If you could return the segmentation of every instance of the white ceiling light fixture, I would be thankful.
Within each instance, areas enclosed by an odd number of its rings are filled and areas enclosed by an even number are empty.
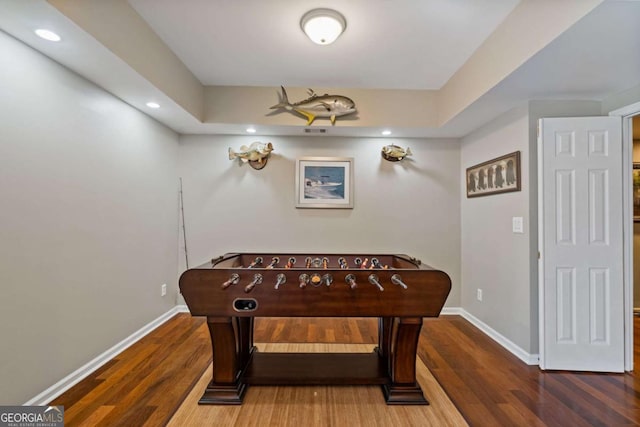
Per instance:
[[[156,109],[160,108],[160,105],[158,103],[154,102],[147,102],[146,104],[148,108]]]
[[[256,133],[256,129],[253,127],[248,127],[246,130],[247,133]]]
[[[380,133],[382,133],[382,135],[387,136],[392,134],[393,133],[389,130],[384,130]]]
[[[304,32],[315,44],[326,45],[333,43],[344,31],[346,27],[346,21],[343,15],[333,9],[319,8],[310,11],[304,14],[300,22],[300,26]]]
[[[43,39],[54,42],[57,42],[61,40],[61,37],[57,34],[52,31],[45,29],[37,29],[33,32],[37,35]]]

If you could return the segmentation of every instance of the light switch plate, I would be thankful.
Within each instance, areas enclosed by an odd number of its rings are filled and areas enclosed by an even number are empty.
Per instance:
[[[524,233],[523,221],[523,217],[513,217],[512,220],[512,229],[513,233]]]

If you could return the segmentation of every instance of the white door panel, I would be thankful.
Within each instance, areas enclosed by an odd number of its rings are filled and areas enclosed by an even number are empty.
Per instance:
[[[542,118],[540,124],[540,160],[541,252],[541,368],[550,369],[624,372],[623,290],[622,155],[621,121],[618,117]]]

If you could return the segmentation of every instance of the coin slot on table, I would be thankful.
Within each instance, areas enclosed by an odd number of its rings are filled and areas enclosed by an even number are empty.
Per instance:
[[[252,298],[241,298],[243,299],[238,298],[233,301],[233,306],[234,310],[240,312],[255,311],[258,306],[258,301]]]

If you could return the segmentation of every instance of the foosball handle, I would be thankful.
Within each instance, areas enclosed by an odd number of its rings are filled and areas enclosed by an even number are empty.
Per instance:
[[[352,274],[348,274],[345,278],[345,282],[349,285],[352,290],[356,289],[357,287],[356,279],[354,275]]]
[[[305,273],[304,273],[299,276],[299,287],[302,288],[306,288],[306,287],[309,282],[309,275]]]
[[[240,279],[240,275],[233,273],[228,280],[224,282],[221,286],[222,289],[227,289],[229,286],[234,285],[238,283]]]
[[[263,278],[261,274],[255,274],[254,276],[254,280],[243,289],[247,293],[251,292],[255,287],[257,284],[261,284],[263,280]]]
[[[322,277],[322,281],[326,286],[330,286],[333,282],[333,278],[331,274],[324,274]]]
[[[379,282],[379,279],[377,275],[375,274],[371,274],[370,276],[369,274],[368,280],[370,283],[375,285],[380,291],[384,291],[384,289]]]
[[[277,282],[276,280],[275,288],[276,290],[279,289],[279,286],[285,283],[286,283],[286,275],[282,273],[279,273],[276,277]]]
[[[391,281],[393,284],[401,286],[404,290],[408,289],[408,287],[402,280],[401,276],[399,274],[395,274],[391,277]]]

